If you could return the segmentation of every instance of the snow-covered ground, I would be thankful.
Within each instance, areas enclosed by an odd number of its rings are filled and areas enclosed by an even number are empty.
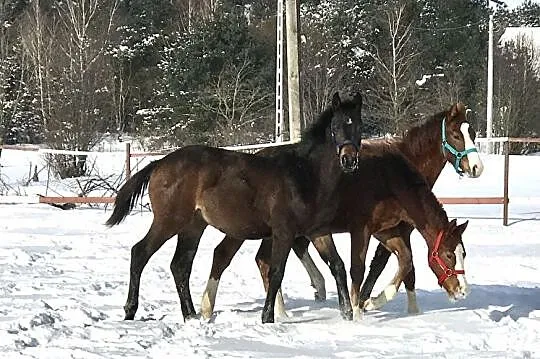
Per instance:
[[[110,214],[110,210],[83,208],[71,211],[63,211],[47,205],[0,205],[0,358],[163,358],[167,357],[202,358],[494,358],[540,358],[540,204],[534,200],[510,206],[510,226],[502,227],[502,205],[460,205],[446,206],[448,214],[459,221],[471,220],[463,238],[467,249],[466,275],[473,288],[468,298],[458,303],[450,303],[428,267],[426,245],[416,231],[413,235],[413,249],[417,278],[418,298],[421,314],[413,316],[406,315],[406,294],[399,292],[397,299],[378,311],[368,312],[361,322],[346,322],[340,318],[335,285],[328,269],[314,251],[310,250],[326,280],[327,302],[315,302],[307,275],[293,254],[289,259],[283,284],[289,318],[275,324],[261,324],[261,311],[265,296],[254,258],[259,241],[246,242],[222,278],[216,304],[216,315],[209,321],[192,319],[184,324],[169,265],[174,251],[176,238],[171,240],[151,259],[142,276],[139,310],[134,321],[123,321],[123,307],[127,292],[130,248],[146,233],[153,215],[146,211],[135,211],[120,225],[108,230],[103,224]],[[459,179],[447,165],[434,190],[438,196],[500,196],[502,192],[502,156],[484,156],[486,171],[480,179]],[[540,156],[524,156],[511,158],[510,197],[540,197]],[[213,250],[222,237],[215,229],[207,228],[194,263],[191,285],[194,302],[197,307],[209,273]],[[397,266],[393,257],[374,290],[374,295],[389,282]],[[348,234],[335,236],[338,249],[348,268],[349,258]],[[43,181],[24,189],[29,193],[38,193],[46,185]],[[4,179],[9,173],[9,165],[2,168]],[[372,256],[376,243],[372,242],[368,258]]]

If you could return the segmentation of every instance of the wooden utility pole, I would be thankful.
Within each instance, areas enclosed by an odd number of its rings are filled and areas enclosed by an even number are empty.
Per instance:
[[[275,142],[279,143],[283,142],[283,0],[277,0],[276,34],[276,83],[275,114],[276,118],[275,125]]]
[[[289,134],[291,141],[299,141],[301,136],[301,113],[300,92],[299,69],[298,32],[299,17],[296,0],[286,0],[286,32],[287,54],[288,96]]]

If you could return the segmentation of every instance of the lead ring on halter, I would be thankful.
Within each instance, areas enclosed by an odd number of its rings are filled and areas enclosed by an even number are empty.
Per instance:
[[[455,160],[454,167],[455,171],[461,176],[463,175],[463,171],[459,168],[462,158],[466,156],[470,153],[477,152],[476,147],[463,150],[464,151],[459,151],[452,146],[452,145],[447,142],[446,135],[446,128],[445,124],[446,118],[443,118],[442,123],[442,130],[441,128],[442,136],[442,148],[443,154],[446,150],[455,156]]]

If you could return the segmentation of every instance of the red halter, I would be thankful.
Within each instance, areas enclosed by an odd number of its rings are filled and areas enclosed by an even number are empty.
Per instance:
[[[440,286],[449,278],[453,275],[462,274],[466,272],[463,270],[457,270],[449,268],[445,263],[440,257],[438,252],[440,244],[442,240],[444,233],[443,229],[438,234],[433,250],[429,256],[428,260],[431,265],[432,261],[437,263],[443,271],[438,277],[438,283]]]

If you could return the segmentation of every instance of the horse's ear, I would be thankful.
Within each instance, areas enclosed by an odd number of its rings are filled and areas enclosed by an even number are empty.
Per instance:
[[[339,108],[341,104],[341,100],[338,92],[335,92],[332,98],[332,107],[334,110]]]
[[[453,119],[457,118],[460,114],[461,114],[465,115],[466,111],[466,108],[464,104],[460,102],[454,104],[451,109],[450,112],[450,118]]]
[[[449,223],[448,228],[448,233],[451,233],[455,230],[457,226],[457,221],[456,219],[452,219]]]
[[[353,97],[353,102],[356,103],[357,107],[360,108],[361,108],[363,103],[363,99],[361,94],[360,92],[356,92]]]
[[[457,227],[457,233],[461,236],[464,232],[466,229],[468,225],[469,221],[468,220],[458,226]]]

